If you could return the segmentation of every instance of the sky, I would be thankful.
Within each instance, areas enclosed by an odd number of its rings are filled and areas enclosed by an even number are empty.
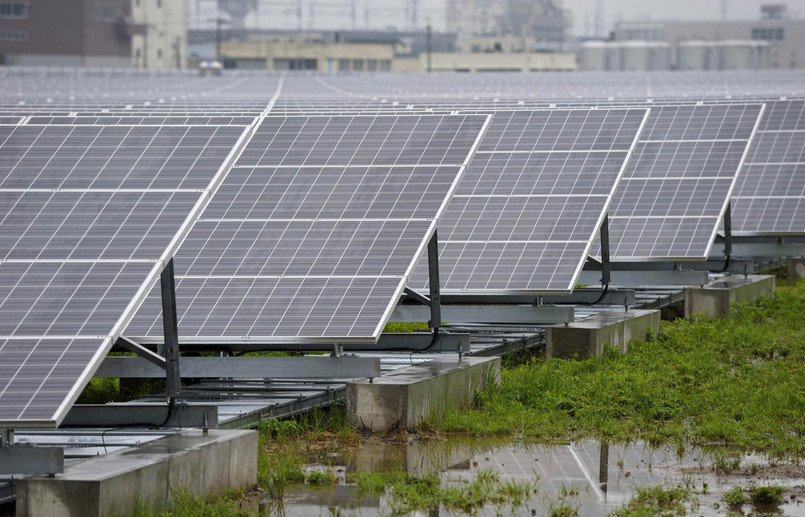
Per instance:
[[[407,29],[404,22],[407,3],[415,0],[260,0],[259,14],[250,16],[246,22],[247,27],[276,28],[298,28],[297,5],[302,4],[302,26],[308,28],[312,20],[314,28],[347,29],[352,27],[351,4],[355,5],[355,26],[359,29],[384,29],[394,27],[401,30]],[[617,20],[717,20],[721,18],[721,0],[603,0],[605,26],[607,31],[611,30]],[[805,0],[729,0],[728,19],[735,20],[759,19],[760,5],[768,3],[787,3],[791,16],[799,18],[805,17]],[[598,0],[563,0],[564,7],[572,13],[572,33],[581,36],[592,35],[595,27],[595,11]],[[418,0],[420,28],[430,21],[435,30],[444,30],[446,0]],[[216,17],[216,0],[188,0],[191,27],[197,20],[208,26],[212,23],[207,20]],[[310,3],[315,1],[315,7],[311,10]]]

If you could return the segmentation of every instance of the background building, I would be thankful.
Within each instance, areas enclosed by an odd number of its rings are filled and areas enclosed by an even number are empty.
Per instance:
[[[774,69],[805,68],[805,19],[767,18],[749,21],[689,22],[676,21],[668,22],[622,22],[616,25],[613,37],[615,42],[634,41],[663,41],[671,46],[671,62],[678,66],[680,48],[684,48],[686,42],[707,42],[727,46],[724,42],[756,42],[758,47],[768,47],[768,67]],[[744,44],[745,48],[753,46]]]
[[[180,68],[186,65],[186,7],[184,0],[29,0],[21,2],[0,1],[0,63],[12,65],[45,66],[75,66],[163,68]]]
[[[569,17],[558,0],[447,0],[447,33],[456,33],[461,51],[471,52],[472,38],[482,36],[505,36],[519,38],[528,38],[532,40],[534,47],[527,50],[561,50],[566,38],[566,33],[569,23]]]

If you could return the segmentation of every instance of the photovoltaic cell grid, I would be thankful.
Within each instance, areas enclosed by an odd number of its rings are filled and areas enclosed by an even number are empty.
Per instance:
[[[612,260],[706,260],[746,153],[763,110],[763,104],[718,105],[655,106],[615,194],[609,217],[610,251]]]
[[[766,103],[766,110],[739,177],[732,199],[732,230],[734,234],[805,234],[805,100],[779,100]]]
[[[647,109],[511,111],[496,111],[477,153],[439,225],[440,255],[440,278],[443,292],[459,293],[556,292],[572,291],[593,239],[602,221],[623,168],[647,115]],[[420,265],[412,285],[421,288],[427,285],[427,270]]]
[[[31,124],[56,125],[151,125],[155,126],[184,125],[202,126],[211,125],[217,126],[234,125],[250,125],[256,117],[232,116],[142,116],[112,116],[104,115],[102,116],[32,116],[26,123]]]
[[[176,256],[179,330],[184,342],[221,342],[246,339],[254,343],[376,342],[412,271],[487,122],[488,116],[325,116],[267,117]],[[127,335],[160,338],[159,299],[154,292],[127,329]]]
[[[208,127],[45,126],[0,126],[0,422],[12,422],[17,426],[53,426],[58,423],[120,329],[120,323],[149,276],[154,277],[173,239],[245,130],[241,127]]]

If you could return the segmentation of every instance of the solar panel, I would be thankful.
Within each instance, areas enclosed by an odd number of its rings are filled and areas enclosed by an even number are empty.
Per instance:
[[[191,215],[240,139],[245,138],[246,127],[209,127],[44,126],[0,126],[0,366],[0,423],[11,423],[16,427],[57,426],[156,278],[179,241]]]
[[[439,218],[486,126],[488,116],[425,116],[332,117],[326,116],[267,117],[176,256],[178,323],[183,342],[224,342],[234,340],[256,343],[337,343],[374,342],[378,338]],[[127,335],[161,338],[159,297],[154,292],[127,329]]]
[[[732,199],[732,230],[734,234],[769,234],[776,235],[805,233],[805,100],[779,100],[769,102],[739,178]]]
[[[600,226],[623,168],[647,115],[647,109],[627,109],[581,110],[498,111],[451,203],[439,225],[440,249],[440,276],[443,293],[571,292],[593,239]],[[428,284],[426,270],[419,268],[413,285],[420,288]]]
[[[243,126],[221,127],[175,126],[171,127],[91,126],[0,126],[0,142],[3,152],[0,158],[0,189],[205,189],[224,159],[231,151],[233,144],[243,132]]]
[[[27,124],[58,125],[151,125],[160,126],[183,125],[199,126],[210,125],[218,126],[233,125],[248,125],[252,123],[257,115],[253,117],[237,116],[161,116],[157,115],[141,116],[83,116],[33,116],[28,120]],[[0,123],[4,120],[0,117]]]
[[[615,195],[609,217],[610,251],[612,260],[706,260],[741,165],[763,109],[763,104],[722,105],[655,106]]]

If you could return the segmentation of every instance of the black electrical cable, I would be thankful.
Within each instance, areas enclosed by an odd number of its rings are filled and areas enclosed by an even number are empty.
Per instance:
[[[583,304],[588,306],[595,305],[596,305],[602,301],[608,292],[609,284],[606,284],[604,287],[600,296],[597,300],[591,303]]]
[[[727,271],[730,265],[731,260],[731,256],[729,255],[726,256],[724,267],[718,272],[722,272],[722,273]]]
[[[176,401],[175,397],[170,397],[169,400],[168,408],[166,416],[163,422],[155,427],[161,428],[166,426],[167,423],[173,415],[175,409]]]

